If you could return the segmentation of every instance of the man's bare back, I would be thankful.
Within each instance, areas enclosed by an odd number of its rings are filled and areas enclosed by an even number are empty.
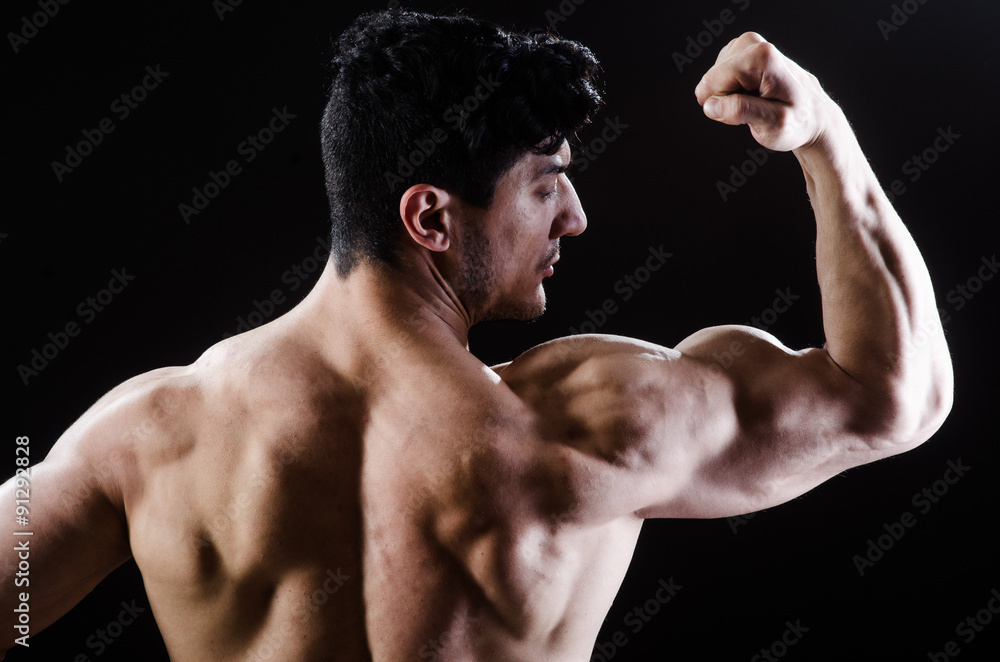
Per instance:
[[[884,197],[842,117],[813,80],[752,32],[731,43],[697,90],[707,115],[731,124],[749,121],[761,145],[794,151],[804,169],[819,223],[817,247],[827,347],[792,352],[765,332],[743,327],[718,327],[697,332],[673,349],[611,335],[564,338],[533,348],[507,365],[488,368],[468,352],[468,328],[496,310],[534,309],[544,304],[543,279],[551,275],[560,238],[583,232],[587,220],[565,172],[570,149],[525,155],[500,178],[493,206],[477,211],[444,189],[422,183],[408,188],[398,205],[406,239],[405,275],[365,263],[344,279],[330,265],[310,295],[287,316],[212,347],[191,366],[163,369],[132,379],[105,396],[64,435],[33,476],[38,548],[47,552],[33,564],[35,626],[51,624],[129,556],[135,557],[166,646],[174,660],[585,660],[628,567],[643,519],[654,517],[724,517],[785,503],[845,469],[911,449],[933,434],[951,407],[951,369],[928,278],[918,252]],[[490,254],[492,291],[473,295],[461,269],[471,254],[462,226],[474,223],[500,251]],[[773,97],[788,109],[760,111],[732,89],[754,75],[779,83]],[[724,367],[712,358],[725,350],[738,359]]]
[[[142,571],[150,603],[172,659],[307,659],[358,660],[370,652],[375,659],[437,658],[578,660],[586,657],[629,563],[642,519],[628,510],[631,497],[623,483],[614,501],[615,463],[585,430],[602,422],[582,420],[550,400],[557,382],[565,379],[575,357],[553,345],[506,367],[519,394],[465,351],[406,351],[407,339],[372,341],[356,330],[335,344],[333,364],[318,358],[325,352],[303,330],[301,309],[281,321],[215,345],[190,367],[161,369],[130,381],[98,403],[87,416],[107,420],[115,408],[131,407],[143,434],[111,457],[126,480],[122,496],[132,554]],[[609,382],[588,395],[616,407]],[[575,343],[584,357],[603,341],[594,339]]]
[[[393,344],[373,343],[356,331],[335,344],[333,364],[318,358],[324,351],[304,333],[295,313],[280,322],[217,344],[190,367],[161,369],[127,382],[99,402],[81,421],[80,435],[100,435],[109,422],[140,432],[103,456],[107,473],[124,477],[120,497],[129,537],[114,540],[122,557],[130,550],[140,568],[157,622],[173,659],[363,659],[369,644],[376,659],[405,659],[422,650],[453,660],[454,651],[475,651],[483,659],[578,659],[584,656],[627,568],[641,520],[616,513],[583,513],[573,491],[583,465],[603,466],[604,460],[568,447],[559,417],[542,417],[543,403],[524,400],[466,353],[400,351],[394,361],[383,360]],[[46,493],[45,476],[39,471],[35,493]]]

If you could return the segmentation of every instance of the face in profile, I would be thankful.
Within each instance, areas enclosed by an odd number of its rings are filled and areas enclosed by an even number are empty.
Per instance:
[[[579,235],[586,227],[586,217],[574,188],[565,173],[571,161],[569,146],[566,142],[554,155],[526,154],[499,179],[492,204],[488,209],[472,211],[463,217],[455,244],[459,265],[455,284],[456,290],[475,322],[502,319],[527,321],[539,318],[545,310],[546,298],[542,280],[554,274],[553,266],[559,257],[560,237]]]

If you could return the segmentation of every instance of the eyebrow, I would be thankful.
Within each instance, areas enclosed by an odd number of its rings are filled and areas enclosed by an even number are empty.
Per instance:
[[[548,162],[546,166],[539,169],[535,174],[531,181],[534,182],[547,176],[555,174],[562,174],[568,170],[568,166],[569,165],[557,162]]]

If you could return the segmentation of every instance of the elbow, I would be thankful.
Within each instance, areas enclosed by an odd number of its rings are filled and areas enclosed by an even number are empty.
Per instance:
[[[946,390],[935,390],[925,401],[924,406],[914,413],[913,418],[917,423],[909,432],[908,439],[904,437],[903,442],[913,446],[920,445],[932,437],[942,426],[950,413],[953,403],[953,393],[951,389]]]
[[[921,442],[931,437],[943,424],[951,412],[954,402],[954,378],[950,356],[945,365],[934,372],[920,417],[920,426],[918,430],[918,436],[922,436]]]
[[[907,418],[911,423],[908,442],[914,446],[923,443],[941,428],[953,408],[954,398],[954,370],[950,352],[942,332],[934,336],[927,342],[926,351],[911,359],[906,371],[909,377],[903,386],[904,391],[900,395],[902,405],[909,413]]]
[[[943,424],[951,412],[954,402],[954,377],[952,360],[946,346],[942,345],[942,349],[932,362],[928,377],[923,385],[924,389],[918,389],[918,393],[922,393],[922,399],[918,404],[920,409],[917,413],[919,425],[916,431],[921,443],[932,436]]]
[[[878,397],[869,399],[875,410],[869,419],[875,423],[870,429],[872,438],[876,445],[884,449],[888,446],[898,452],[904,452],[920,445],[931,438],[942,426],[952,410],[954,399],[954,383],[950,358],[947,363],[935,368],[924,379],[903,381],[887,386]]]

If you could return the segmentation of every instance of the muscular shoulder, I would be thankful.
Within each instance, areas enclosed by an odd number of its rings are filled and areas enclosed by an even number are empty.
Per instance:
[[[143,449],[166,438],[178,438],[174,430],[178,429],[197,398],[190,367],[166,367],[140,374],[111,389],[95,403],[63,433],[44,460],[49,469],[103,494],[121,509],[125,495],[136,481],[138,460]]]
[[[516,391],[524,391],[523,395],[528,395],[538,388],[575,383],[584,378],[598,379],[603,383],[621,386],[650,371],[645,368],[677,360],[681,354],[671,349],[636,339],[611,335],[587,334],[563,337],[541,344],[529,350],[511,362],[496,368],[504,382]]]
[[[196,442],[209,437],[203,432],[214,427],[245,427],[253,421],[285,419],[307,425],[317,407],[317,392],[323,388],[323,374],[290,343],[237,336],[212,346],[190,365],[159,368],[133,377],[110,390],[93,405],[64,433],[47,458],[51,463],[62,462],[101,464],[103,475],[127,482],[141,476],[143,468],[168,462],[192,451]]]
[[[635,339],[606,335],[581,335],[558,339],[533,348],[502,369],[499,374],[515,393],[540,415],[551,436],[614,464],[629,464],[638,460],[634,455],[643,440],[664,434],[670,421],[668,411],[672,398],[684,397],[684,391],[695,386],[682,384],[675,378],[682,356],[674,350]]]
[[[148,429],[155,423],[167,420],[185,405],[190,405],[190,401],[195,394],[196,380],[191,366],[179,367],[175,366],[155,369],[131,378],[110,390],[83,414],[73,427],[90,430],[96,428],[102,432],[100,436],[108,445],[128,441],[130,432],[135,433],[144,428]]]

